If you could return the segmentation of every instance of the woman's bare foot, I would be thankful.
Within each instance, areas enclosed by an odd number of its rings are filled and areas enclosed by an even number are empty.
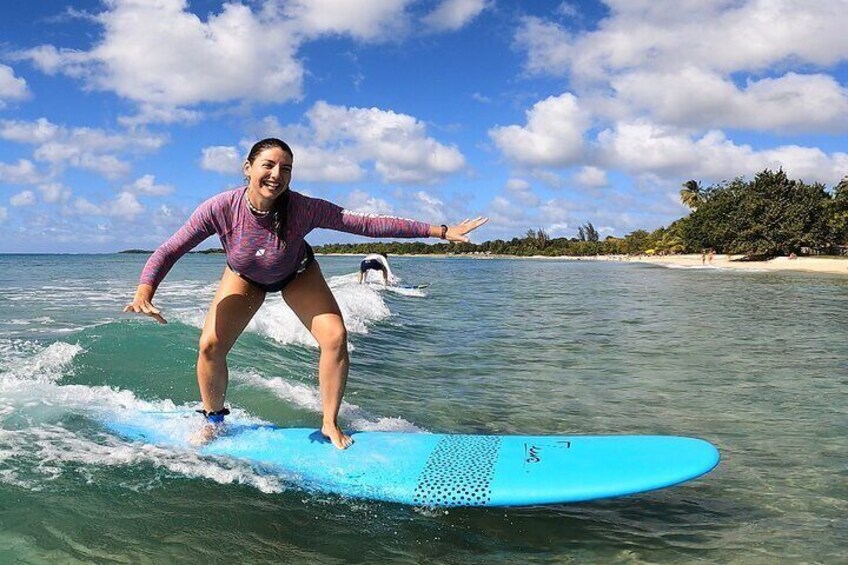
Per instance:
[[[209,443],[221,434],[223,427],[223,423],[216,423],[204,422],[201,428],[189,438],[190,443],[195,446],[202,446]]]
[[[331,441],[335,447],[342,449],[346,449],[353,444],[353,439],[342,431],[340,427],[336,424],[331,424],[325,423],[321,429],[321,433]]]

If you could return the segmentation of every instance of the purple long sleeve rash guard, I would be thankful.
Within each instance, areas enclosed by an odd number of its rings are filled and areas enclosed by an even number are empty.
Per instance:
[[[157,287],[178,259],[213,234],[218,234],[226,254],[227,262],[233,270],[260,284],[271,285],[294,273],[306,254],[305,236],[316,227],[373,237],[422,238],[430,236],[430,224],[396,217],[357,213],[346,210],[328,201],[309,197],[290,190],[284,241],[280,240],[274,231],[272,217],[257,217],[249,210],[246,200],[247,186],[218,194],[200,205],[181,228],[155,251],[148,260],[141,274],[140,283]]]

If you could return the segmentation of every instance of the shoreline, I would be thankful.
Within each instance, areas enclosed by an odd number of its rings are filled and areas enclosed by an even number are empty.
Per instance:
[[[742,255],[715,255],[711,263],[703,264],[701,254],[693,254],[658,256],[601,255],[580,257],[576,256],[558,256],[554,257],[537,255],[533,256],[454,254],[403,254],[392,257],[431,258],[443,259],[454,258],[466,258],[483,260],[492,259],[565,261],[610,261],[651,264],[675,268],[718,269],[731,269],[745,271],[763,271],[776,272],[791,271],[830,274],[848,276],[848,258],[824,257],[799,257],[793,260],[786,257],[778,257],[765,261],[741,261]],[[330,253],[322,254],[316,253],[316,256],[347,256],[362,257],[360,253]]]
[[[742,255],[715,255],[712,261],[704,263],[701,254],[689,254],[687,255],[655,256],[629,257],[619,258],[618,256],[598,257],[592,260],[620,260],[631,262],[653,264],[667,267],[751,271],[784,272],[789,271],[840,275],[848,276],[848,258],[826,257],[800,257],[793,259],[786,257],[778,257],[765,261],[741,261]]]

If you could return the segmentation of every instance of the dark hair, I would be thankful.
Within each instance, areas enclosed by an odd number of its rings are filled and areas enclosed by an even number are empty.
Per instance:
[[[273,224],[275,233],[280,240],[284,241],[287,218],[287,212],[289,197],[289,189],[284,192],[275,200],[273,210]],[[261,151],[273,148],[279,148],[293,158],[293,152],[290,146],[283,141],[277,138],[265,138],[255,143],[249,152],[246,161],[252,164]]]

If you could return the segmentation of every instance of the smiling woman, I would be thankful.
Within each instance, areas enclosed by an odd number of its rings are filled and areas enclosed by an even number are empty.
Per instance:
[[[281,292],[285,301],[318,342],[320,352],[318,373],[323,413],[322,433],[338,448],[347,448],[353,441],[338,426],[338,414],[347,378],[349,362],[346,332],[341,312],[304,237],[315,228],[324,228],[374,237],[394,237],[413,238],[438,237],[452,241],[468,242],[467,234],[487,221],[481,217],[448,227],[388,216],[356,214],[324,200],[307,197],[290,189],[294,157],[291,148],[279,139],[269,138],[257,142],[250,151],[243,166],[247,186],[221,193],[201,204],[181,229],[155,251],[145,265],[134,298],[123,311],[146,314],[165,324],[165,319],[152,303],[153,294],[169,270],[180,257],[214,233],[219,235],[227,257],[227,264],[218,290],[209,309],[200,339],[197,374],[203,406],[202,412],[209,422],[198,441],[207,441],[216,435],[228,411],[224,405],[228,381],[227,354],[270,292]]]

